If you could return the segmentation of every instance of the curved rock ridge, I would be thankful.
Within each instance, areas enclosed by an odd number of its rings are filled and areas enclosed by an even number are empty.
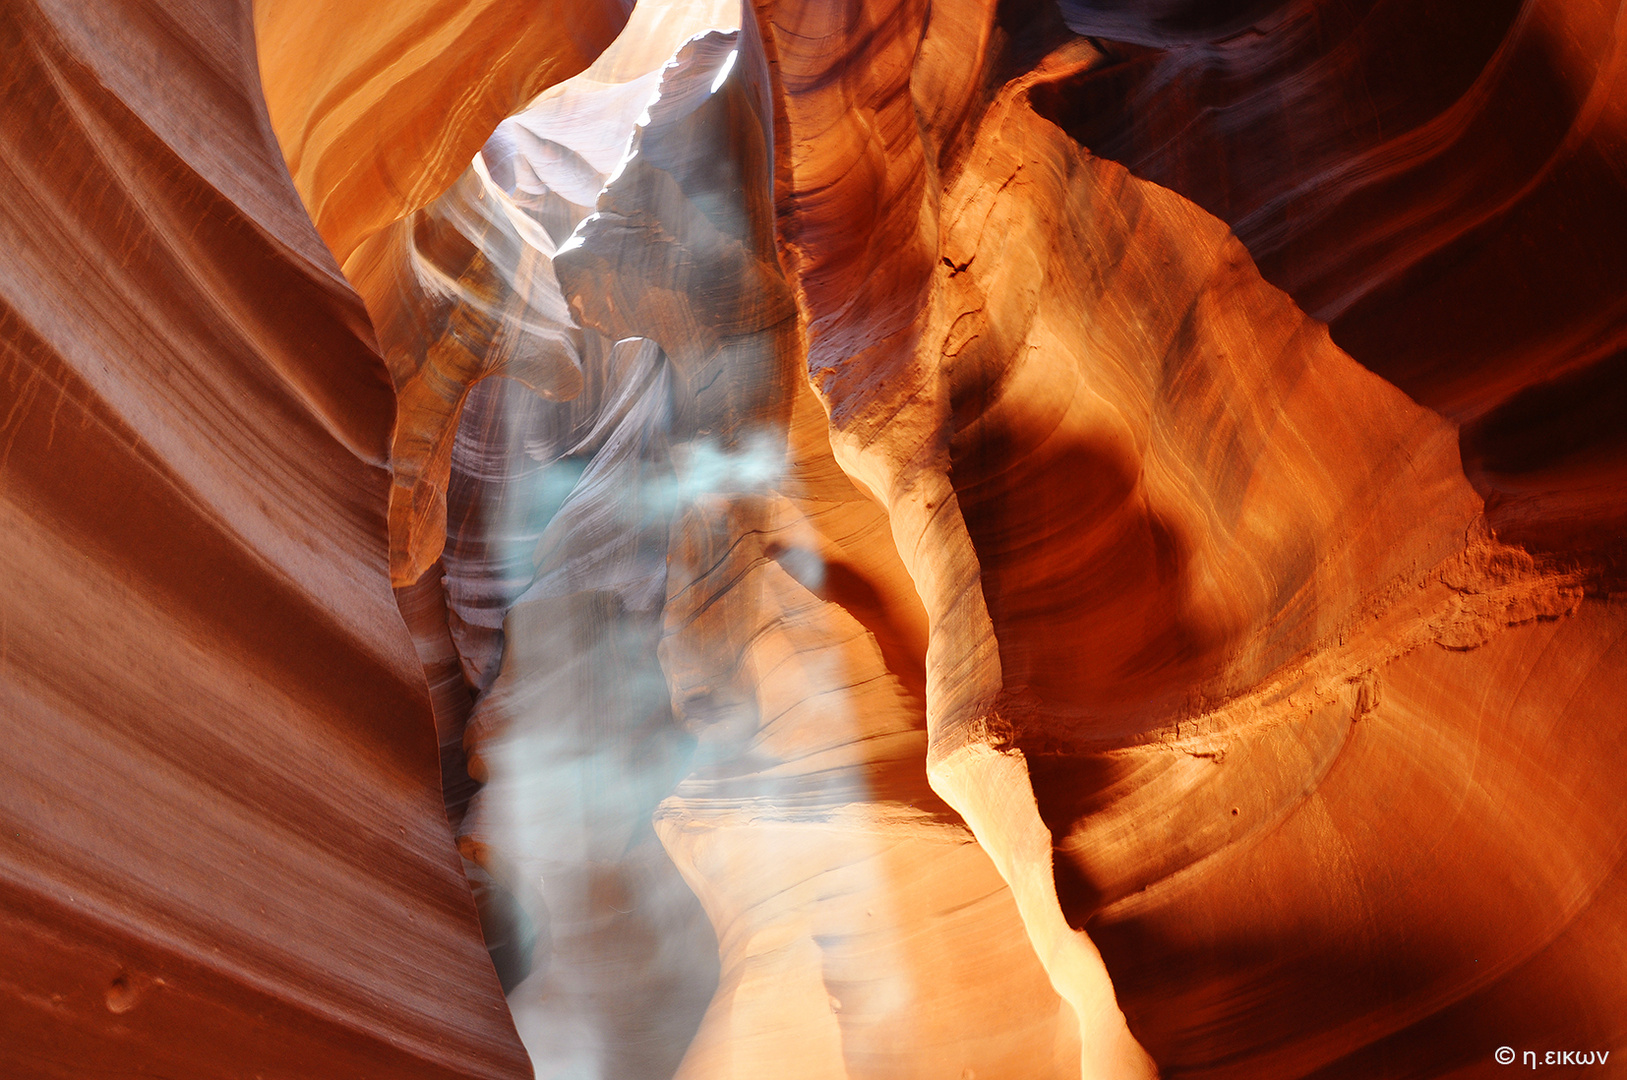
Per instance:
[[[514,380],[547,399],[569,399],[581,392],[582,335],[565,310],[551,262],[557,248],[589,212],[605,180],[623,158],[637,118],[657,88],[662,66],[687,36],[727,18],[715,0],[645,8],[586,71],[544,93],[501,124],[444,196],[368,237],[345,262],[345,272],[368,304],[397,392],[399,416],[392,449],[392,576],[398,587],[421,582],[441,554],[447,537],[446,503],[451,457],[464,404],[476,383],[493,374]]]
[[[1420,401],[1462,425],[1464,463],[1500,536],[1541,550],[1603,557],[1609,578],[1618,578],[1624,530],[1621,374],[1627,336],[1627,259],[1619,239],[1627,229],[1627,97],[1620,88],[1627,71],[1620,4],[1545,0],[1480,4],[1378,0],[1332,5],[1311,0],[1265,5],[1130,5],[1064,0],[1063,11],[1074,29],[1104,39],[1112,61],[1052,90],[1037,105],[1095,152],[1122,162],[1137,175],[1178,191],[1231,224],[1270,281],[1329,326],[1340,347]]]
[[[469,389],[482,378],[499,374],[548,399],[570,399],[582,391],[580,334],[572,324],[550,267],[554,244],[546,232],[517,210],[482,170],[468,169],[443,199],[371,237],[348,262],[347,274],[366,298],[395,382],[399,416],[392,453],[392,576],[401,587],[417,582],[442,553],[447,529],[445,498],[458,419]]]
[[[388,585],[386,506],[393,397],[366,315],[306,215],[285,170],[259,93],[249,5],[24,2],[0,10],[5,89],[0,95],[0,228],[6,253],[0,283],[0,742],[0,1074],[16,1078],[105,1076],[522,1078],[528,1067],[489,963],[439,797],[429,696]]]
[[[792,378],[801,342],[774,256],[769,198],[770,114],[766,66],[757,50],[743,46],[734,65],[713,77],[716,61],[668,76],[630,161],[581,228],[582,246],[560,258],[561,282],[583,324],[660,342],[673,371],[674,431],[687,439],[674,464],[682,498],[671,520],[660,658],[676,722],[695,738],[694,769],[660,805],[655,825],[664,847],[704,905],[721,950],[718,987],[677,1075],[744,1078],[789,1069],[798,1075],[1072,1075],[1077,1048],[1073,1021],[1024,944],[1009,893],[957,819],[926,787],[920,702],[919,605],[899,590],[900,569],[872,506],[836,472],[813,399]],[[971,985],[1015,1004],[1009,1012],[987,1016]],[[873,636],[842,606],[845,602],[887,629]],[[884,641],[892,644],[904,677],[887,670]]]
[[[494,126],[549,86],[582,71],[618,36],[633,6],[626,0],[570,0],[541,8],[492,0],[333,4],[293,0],[259,0],[254,5],[254,28],[265,101],[295,184],[318,229],[341,265],[365,238],[434,200],[457,178]]]
[[[858,8],[763,4],[761,39],[695,38],[655,86],[644,63],[555,92],[501,126],[463,186],[419,220],[477,223],[414,237],[418,253],[459,250],[460,305],[489,316],[522,278],[502,253],[521,241],[552,258],[533,333],[573,344],[582,397],[552,406],[509,379],[469,386],[509,361],[500,318],[466,334],[483,364],[439,381],[469,401],[452,455],[447,578],[452,636],[479,701],[467,737],[473,771],[489,781],[464,822],[464,850],[553,926],[553,958],[511,998],[544,1069],[589,1061],[666,1075],[676,1058],[610,1049],[694,1029],[680,1075],[754,1075],[792,1046],[810,1074],[907,1073],[952,1059],[977,1074],[1363,1075],[1413,1053],[1443,1072],[1482,1058],[1493,1026],[1535,1041],[1591,1032],[1611,1042],[1621,979],[1579,943],[1620,934],[1617,811],[1603,782],[1623,751],[1607,713],[1622,693],[1613,650],[1623,617],[1585,565],[1510,548],[1492,533],[1461,465],[1454,426],[1357,364],[1261,274],[1222,221],[1080,148],[1082,106],[1115,71],[1125,47],[1077,36],[1077,10],[939,3]],[[1026,1019],[973,1041],[945,956],[1000,976]],[[1553,865],[1537,884],[1512,887],[1438,851],[1510,851],[1504,866]],[[722,960],[713,975],[698,914],[670,875],[674,864],[704,908]],[[971,908],[1006,928],[974,946],[955,913]],[[927,872],[977,841],[957,890]],[[402,413],[443,441],[455,408]],[[1197,40],[1261,13],[1239,10],[1183,29]],[[435,521],[417,522],[415,571],[434,557]],[[1495,702],[1430,686],[1531,688]],[[1483,913],[1438,933],[1439,911],[1466,904]],[[1561,670],[1530,658],[1549,644],[1582,660]],[[921,932],[956,943],[938,956],[906,944]],[[1401,814],[1395,781],[1429,786]],[[654,987],[670,1007],[630,1016]],[[651,809],[669,866],[643,831]],[[637,105],[633,141],[614,148]]]
[[[376,318],[403,400],[396,436],[398,509],[395,552],[397,579],[410,582],[427,563],[439,592],[438,543],[449,530],[445,567],[451,631],[470,685],[482,692],[468,733],[470,772],[489,785],[468,803],[460,845],[481,888],[488,944],[512,995],[513,1008],[538,1068],[671,1076],[717,979],[716,945],[703,915],[649,829],[650,812],[681,774],[685,740],[674,730],[654,646],[664,582],[665,531],[659,507],[670,500],[670,365],[653,344],[580,329],[564,309],[552,259],[593,205],[654,92],[671,48],[718,17],[699,3],[682,19],[634,20],[625,37],[563,95],[545,95],[503,126],[458,185],[430,207],[371,240],[348,265]],[[523,384],[519,365],[540,354],[552,366]],[[442,733],[456,731],[468,708],[454,696]],[[453,514],[434,520],[449,478]],[[427,576],[402,590],[416,594],[432,583]],[[547,131],[546,143],[522,125]]]
[[[24,0],[0,13],[4,55],[0,379],[0,1074],[264,1077],[974,1078],[1389,1078],[1497,1074],[1499,1047],[1627,1052],[1626,610],[1620,598],[1623,9],[1592,0],[1225,0],[678,0],[672,3],[188,5]]]
[[[507,988],[538,974],[515,998],[515,1010],[539,1068],[596,1068],[671,1075],[715,978],[715,948],[698,907],[649,831],[648,812],[677,778],[653,769],[658,790],[643,812],[629,817],[623,803],[650,785],[650,765],[634,757],[630,781],[573,801],[565,792],[579,770],[615,772],[618,760],[572,724],[607,723],[657,758],[670,757],[666,701],[650,641],[643,680],[607,666],[596,682],[608,694],[548,713],[549,726],[507,723],[511,710],[524,720],[527,696],[587,678],[618,649],[639,651],[638,612],[660,604],[662,529],[652,570],[650,540],[641,536],[636,492],[625,487],[561,504],[577,482],[624,484],[649,468],[660,485],[667,374],[659,351],[578,329],[563,304],[552,261],[616,164],[674,46],[716,17],[697,3],[686,18],[635,18],[623,38],[572,86],[570,99],[547,93],[507,122],[452,189],[428,207],[370,238],[346,264],[377,324],[401,402],[394,444],[391,564],[403,598],[432,606],[444,595],[438,635],[426,620],[420,649],[447,682],[437,706],[449,809],[464,831],[460,842],[493,959]],[[503,621],[523,592],[536,600],[516,609],[520,625],[548,627],[510,643],[508,665],[532,658],[521,688],[499,677]],[[608,889],[644,900],[633,919],[605,921],[596,903]],[[528,766],[518,785],[506,783],[514,770],[481,737],[495,727],[512,736],[506,746]],[[493,787],[473,798],[462,745],[473,689],[484,690],[471,732],[470,772]],[[594,524],[596,514],[624,534],[620,543],[584,542],[570,530]],[[650,922],[651,899],[699,938],[687,952],[661,912]],[[649,960],[637,950],[663,941],[678,964]],[[600,977],[606,947],[618,950],[625,969]],[[545,145],[523,126],[545,126],[552,137]],[[450,530],[444,594],[439,557]],[[638,1031],[646,1049],[620,1049]],[[449,530],[445,498],[450,481],[454,511]],[[465,450],[453,465],[460,423]],[[528,1007],[526,993],[547,998]]]
[[[913,1075],[947,1061],[984,1075],[1071,1076],[1078,1066],[1077,1026],[1031,953],[1003,882],[956,817],[925,785],[922,713],[924,614],[887,535],[885,517],[834,465],[820,408],[798,379],[800,340],[772,238],[770,96],[755,39],[712,33],[692,38],[653,86],[611,48],[604,61],[647,85],[634,138],[611,158],[591,110],[630,120],[627,86],[586,77],[501,125],[475,170],[484,186],[463,183],[377,244],[378,264],[349,263],[374,311],[410,313],[379,321],[386,353],[415,342],[415,321],[440,307],[470,353],[499,357],[503,324],[474,281],[507,288],[505,246],[518,237],[544,253],[572,308],[581,393],[553,404],[491,367],[423,380],[467,395],[451,464],[446,576],[452,628],[478,699],[466,733],[470,770],[486,784],[469,802],[459,846],[536,935],[531,957],[508,973],[511,1005],[540,1074],[586,1068],[638,1075],[754,1075],[796,1059],[813,1075]],[[461,290],[437,289],[429,265],[460,242],[497,255],[452,262]],[[447,424],[439,406],[402,410],[400,433]],[[984,1017],[972,980],[1021,1006]],[[787,648],[815,650],[794,677],[782,662]],[[732,654],[755,640],[761,667],[739,668]],[[694,553],[709,543],[731,553],[720,568]],[[364,277],[357,267],[390,264],[413,271]],[[811,901],[834,886],[846,898],[837,905]],[[503,197],[505,217],[473,209]]]
[[[1085,152],[1031,103],[1103,65],[1102,53],[1041,9],[935,4],[855,8],[762,3],[781,94],[778,212],[785,262],[807,327],[809,374],[827,409],[837,461],[883,503],[930,620],[926,696],[932,784],[966,819],[1007,880],[1053,982],[1080,1013],[1085,1075],[1125,1075],[1141,1068],[1108,984],[1154,1058],[1185,1075],[1303,1075],[1323,1068],[1355,1075],[1428,1038],[1437,1069],[1455,1069],[1490,1053],[1478,1001],[1528,1037],[1623,1036],[1610,1016],[1627,990],[1610,962],[1557,944],[1597,931],[1619,941],[1619,808],[1601,782],[1621,761],[1617,724],[1595,729],[1579,700],[1620,702],[1619,605],[1583,599],[1584,576],[1536,560],[1489,537],[1447,424],[1359,366],[1256,272],[1242,245],[1194,205]],[[1450,829],[1421,835],[1377,793],[1422,744],[1475,744],[1473,763],[1448,754],[1435,766],[1447,792],[1490,788],[1506,814],[1450,815]],[[1440,860],[1436,845],[1504,847],[1517,837],[1563,859],[1565,885],[1498,906],[1470,864]],[[1515,658],[1550,633],[1590,640],[1589,659],[1550,676]],[[1414,694],[1449,670],[1458,685],[1533,687],[1520,706]],[[1529,763],[1521,738],[1597,730],[1602,743],[1576,758]],[[1486,905],[1403,965],[1396,953],[1439,924],[1425,897]],[[1236,889],[1237,927],[1213,920],[1207,883]],[[1546,948],[1574,991],[1521,978]],[[1285,868],[1321,865],[1293,885],[1262,875],[1260,858]],[[1182,996],[1168,993],[1179,971],[1211,972]],[[1516,801],[1529,767],[1547,798]],[[1584,770],[1581,801],[1564,796],[1571,767]],[[1524,734],[1499,743],[1489,711]],[[1072,924],[1105,941],[1108,966]],[[1300,937],[1311,918],[1331,951]]]

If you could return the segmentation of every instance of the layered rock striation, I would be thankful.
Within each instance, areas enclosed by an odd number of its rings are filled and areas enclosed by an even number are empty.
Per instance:
[[[288,177],[261,98],[250,6],[20,3],[0,11],[3,266],[0,277],[0,704],[0,1073],[21,1078],[105,1075],[519,1077],[529,1070],[488,959],[439,796],[429,693],[388,582],[386,506],[394,396],[365,311],[321,240]]]
[[[721,3],[328,7],[276,0],[192,17],[34,2],[0,18],[19,70],[2,111],[15,259],[0,285],[10,330],[0,481],[9,574],[0,639],[10,749],[0,756],[0,916],[11,927],[0,1057],[22,1076],[153,1067],[195,1075],[525,1075],[648,1077],[1339,1077],[1480,1075],[1499,1046],[1623,1048],[1627,903],[1620,451],[1620,13],[1607,4],[893,0]]]
[[[1230,224],[1270,280],[1329,327],[1336,342],[1365,365],[1462,427],[1464,466],[1500,536],[1535,550],[1584,553],[1618,581],[1623,527],[1620,516],[1622,301],[1627,272],[1622,253],[1624,61],[1619,5],[1604,3],[1423,3],[1118,4],[1065,0],[1061,8],[1070,28],[1107,39],[1108,61],[1037,106],[1096,152],[1186,196]]]

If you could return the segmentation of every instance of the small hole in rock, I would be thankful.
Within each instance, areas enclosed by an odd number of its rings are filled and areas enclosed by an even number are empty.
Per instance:
[[[122,970],[113,979],[106,993],[106,1004],[109,1011],[115,1014],[124,1014],[134,1008],[140,996],[140,990]]]

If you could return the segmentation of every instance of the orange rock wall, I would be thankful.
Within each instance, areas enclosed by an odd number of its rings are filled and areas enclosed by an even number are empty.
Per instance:
[[[0,1062],[29,1077],[150,1067],[179,1074],[525,1076],[594,1073],[624,1078],[1481,1076],[1499,1046],[1627,1051],[1627,829],[1621,523],[1621,10],[1581,0],[1289,2],[894,0],[646,5],[339,5],[280,0],[210,12],[33,1],[0,16],[11,89],[0,104],[11,262],[0,273],[0,505],[9,588],[0,593],[0,921]]]
[[[1210,18],[1202,5],[1120,5],[1067,0],[1062,7],[1073,29],[1113,39],[1109,63],[1084,75],[1039,106],[1095,152],[1125,163],[1136,175],[1178,191],[1230,224],[1269,280],[1329,327],[1339,346],[1421,402],[1462,425],[1465,467],[1502,536],[1549,551],[1588,550],[1619,564],[1624,523],[1620,516],[1622,307],[1627,271],[1621,244],[1627,96],[1619,4],[1605,3],[1276,3],[1253,6],[1254,30],[1234,32],[1249,20]]]
[[[394,4],[264,0],[253,5],[255,38],[267,107],[300,194],[328,246],[342,265],[363,239],[434,199],[452,183],[495,125],[547,87],[584,69],[616,37],[632,7],[623,0],[572,0],[540,8],[491,0]]]

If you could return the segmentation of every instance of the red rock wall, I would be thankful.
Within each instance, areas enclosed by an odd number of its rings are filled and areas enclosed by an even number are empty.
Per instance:
[[[6,254],[0,274],[0,549],[6,583],[0,610],[0,1073],[14,1078],[104,1075],[517,1077],[528,1069],[489,963],[442,809],[428,691],[389,587],[385,519],[393,396],[366,314],[313,228],[287,175],[260,96],[249,5],[22,3],[0,10],[5,89],[0,96],[0,222]]]
[[[19,72],[1,115],[16,258],[6,271],[5,596],[4,915],[14,927],[13,1064],[28,1076],[154,1063],[191,1076],[264,1061],[267,1074],[524,1075],[516,1026],[540,1074],[587,1070],[620,1077],[1401,1077],[1493,1074],[1497,1047],[1627,1051],[1627,919],[1621,461],[1620,11],[1587,3],[767,1],[739,13],[647,7],[581,79],[525,104],[543,83],[586,67],[626,15],[613,5],[550,19],[504,5],[342,10],[279,0],[210,18],[29,6],[2,17]]]

